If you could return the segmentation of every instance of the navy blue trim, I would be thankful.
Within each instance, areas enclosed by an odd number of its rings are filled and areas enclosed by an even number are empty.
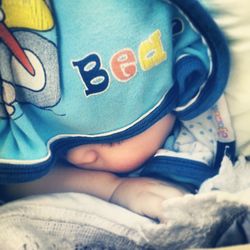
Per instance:
[[[167,95],[161,105],[156,109],[149,115],[147,116],[142,120],[126,130],[112,134],[113,135],[103,136],[99,136],[94,138],[84,137],[65,138],[62,140],[67,142],[66,148],[67,147],[68,148],[73,147],[84,144],[99,143],[109,143],[113,142],[122,141],[135,136],[143,132],[147,129],[153,125],[167,114],[169,114],[171,111],[175,103],[175,99],[176,95],[172,95],[176,92],[173,88],[168,94],[171,94],[171,98]]]
[[[226,39],[220,30],[217,25],[208,13],[201,5],[197,0],[172,0],[170,1],[185,13],[185,14],[190,20],[194,26],[202,35],[205,39],[211,51],[213,69],[200,95],[194,104],[193,104],[182,111],[178,112],[178,115],[181,119],[186,120],[192,119],[198,115],[202,113],[211,107],[219,98],[223,92],[228,80],[230,67],[230,55]]]
[[[14,164],[16,165],[6,164],[1,164],[0,175],[0,184],[4,184],[19,183],[31,181],[40,178],[48,173],[50,169],[48,166],[52,166],[55,160],[54,158],[51,158],[44,162],[37,164],[35,164],[31,166],[22,165]]]
[[[230,161],[231,160],[234,164],[236,160],[236,143],[235,141],[227,142],[219,142],[218,140],[217,145],[217,150],[215,158],[214,165],[215,168],[219,168],[221,164],[222,160],[225,155],[229,157]]]
[[[208,76],[208,71],[206,67],[202,61],[196,56],[191,55],[187,55],[178,60],[175,65],[174,70],[174,76],[176,80],[176,84],[178,87],[178,93],[179,99],[177,104],[178,108],[180,106],[186,105],[190,100],[196,96],[199,90],[206,80]]]
[[[141,174],[142,176],[153,177],[165,180],[171,180],[175,182],[181,183],[190,184],[194,186],[198,189],[203,182],[207,179],[212,177],[218,173],[218,168],[214,168],[204,163],[188,159],[166,156],[157,156],[148,161],[144,166]]]

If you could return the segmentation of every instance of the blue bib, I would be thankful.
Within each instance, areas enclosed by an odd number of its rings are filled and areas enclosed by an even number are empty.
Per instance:
[[[214,104],[224,89],[228,75],[228,53],[224,38],[212,20],[197,1],[123,0],[94,0],[90,1],[68,0],[55,1],[49,6],[43,1],[37,1],[34,6],[2,0],[1,7],[4,19],[0,24],[0,59],[0,182],[20,182],[40,177],[48,171],[59,149],[64,150],[86,143],[106,143],[129,138],[142,132],[168,113],[173,112],[181,119],[190,119],[202,113]],[[29,13],[32,21],[25,22],[27,16],[15,15],[13,9],[23,13]]]

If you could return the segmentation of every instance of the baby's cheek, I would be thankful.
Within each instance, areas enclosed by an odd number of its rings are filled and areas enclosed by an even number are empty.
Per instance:
[[[147,159],[148,157],[142,154],[132,154],[129,156],[130,155],[123,157],[114,157],[117,158],[112,160],[112,164],[108,165],[110,166],[110,169],[107,171],[111,171],[117,173],[124,173],[134,171],[140,167]]]

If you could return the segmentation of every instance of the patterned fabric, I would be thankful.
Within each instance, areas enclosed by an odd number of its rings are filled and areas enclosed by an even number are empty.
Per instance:
[[[141,174],[144,176],[152,176],[160,178],[193,185],[192,192],[195,192],[205,180],[217,174],[221,165],[222,158],[226,155],[234,161],[235,153],[235,137],[230,118],[225,98],[221,97],[219,101],[210,109],[194,119],[180,123],[175,129],[173,135],[168,138],[163,148],[158,151],[155,156],[146,163]]]

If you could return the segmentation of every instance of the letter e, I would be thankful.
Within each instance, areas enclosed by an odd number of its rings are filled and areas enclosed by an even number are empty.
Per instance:
[[[110,61],[110,67],[115,78],[119,81],[124,82],[128,81],[135,76],[137,72],[136,59],[135,55],[132,49],[122,49],[113,55]]]

